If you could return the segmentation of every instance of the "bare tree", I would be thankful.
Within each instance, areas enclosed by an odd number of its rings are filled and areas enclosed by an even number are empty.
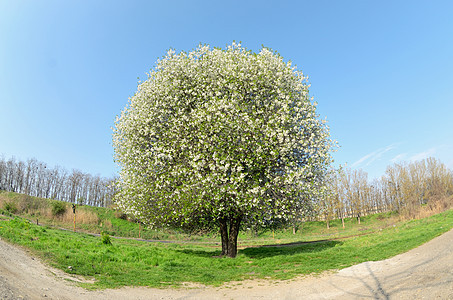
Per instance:
[[[46,163],[40,162],[34,158],[29,159],[25,162],[17,160],[13,157],[7,160],[2,155],[0,158],[0,189],[14,192],[23,193],[32,196],[55,199],[74,203],[78,201],[82,204],[88,204],[98,206],[110,205],[114,192],[113,179],[103,178],[98,175],[94,176],[74,169],[71,174],[65,169],[59,166],[53,168],[49,168]]]

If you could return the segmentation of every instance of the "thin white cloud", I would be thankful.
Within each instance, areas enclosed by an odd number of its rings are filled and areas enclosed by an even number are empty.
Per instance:
[[[376,160],[380,158],[383,154],[395,148],[395,144],[393,144],[386,147],[378,149],[377,150],[366,155],[362,157],[351,165],[352,169],[353,168],[363,165],[366,167]]]
[[[397,155],[389,161],[392,163],[396,163],[404,160],[407,155],[407,153],[402,153]]]
[[[418,153],[410,157],[409,160],[412,162],[422,160],[434,155],[436,152],[436,148],[431,148],[423,152]]]
[[[374,155],[375,152],[368,154],[364,156],[352,164],[351,167],[355,167],[359,165],[363,162],[365,161]]]

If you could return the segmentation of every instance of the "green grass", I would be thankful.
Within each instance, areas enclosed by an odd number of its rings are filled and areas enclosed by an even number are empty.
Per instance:
[[[306,222],[299,225],[297,232],[293,234],[292,228],[282,229],[274,231],[266,231],[261,233],[257,236],[250,233],[240,233],[238,242],[244,246],[251,245],[266,245],[278,243],[289,243],[305,241],[313,241],[346,237],[356,235],[368,234],[379,230],[386,227],[391,226],[398,220],[398,215],[393,212],[389,212],[372,215],[369,215],[361,218],[361,224],[358,224],[356,218],[349,218],[345,219],[345,228],[343,228],[341,220],[334,220],[330,221],[330,228],[326,229],[326,222],[322,221],[316,221]]]
[[[381,260],[409,250],[453,228],[453,210],[424,219],[397,223],[378,230],[378,224],[387,224],[392,216],[371,216],[362,220],[362,225],[354,227],[357,233],[376,231],[365,235],[320,242],[306,243],[290,246],[264,247],[248,247],[240,250],[236,259],[212,257],[220,254],[220,248],[212,244],[176,243],[154,243],[124,239],[111,239],[112,245],[104,244],[101,238],[82,233],[75,233],[32,224],[21,218],[12,219],[4,217],[0,218],[0,235],[11,242],[29,248],[48,263],[67,272],[95,278],[95,284],[84,283],[83,286],[89,288],[103,288],[127,286],[149,286],[153,287],[178,286],[186,282],[191,282],[209,285],[219,285],[231,281],[260,278],[275,280],[288,279],[304,274],[320,273],[327,270],[343,268],[366,261]],[[276,239],[272,239],[272,233],[266,233],[256,239],[256,244],[261,240],[270,244],[282,240],[304,241],[318,237],[326,238],[322,222],[306,223],[300,232],[294,236],[290,230],[275,232]],[[340,222],[337,227],[333,226],[329,232],[330,237],[345,235]],[[251,238],[251,234],[245,233],[241,238]]]
[[[85,215],[90,214],[97,216],[97,220],[86,223],[77,222],[76,227],[77,231],[96,233],[105,232],[112,236],[133,237],[139,238],[139,230],[141,237],[145,239],[162,240],[182,239],[190,241],[193,240],[199,240],[200,236],[189,235],[177,230],[159,230],[147,228],[139,228],[139,224],[117,217],[121,214],[110,208],[86,206],[77,206],[76,210],[78,215]],[[12,215],[11,211],[14,207],[14,215],[26,218],[32,222],[38,220],[40,224],[69,229],[73,229],[72,207],[70,203],[41,198],[10,192],[0,191],[0,213]],[[56,204],[66,205],[66,211],[70,214],[70,218],[63,218],[57,215],[54,211]]]
[[[394,213],[384,213],[386,214],[373,215],[362,217],[362,223],[358,225],[355,218],[345,219],[346,229],[342,228],[341,220],[334,220],[330,222],[330,229],[326,229],[326,223],[319,221],[307,222],[300,225],[296,234],[292,235],[292,228],[269,231],[262,231],[257,234],[250,230],[239,233],[238,242],[240,247],[282,243],[287,243],[335,238],[372,232],[394,223]],[[189,234],[185,233],[180,230],[170,229],[164,230],[160,229],[140,228],[138,224],[121,218],[119,213],[110,208],[83,206],[77,206],[77,214],[92,214],[98,217],[96,222],[85,223],[77,222],[76,230],[80,232],[97,233],[105,232],[112,236],[139,238],[139,232],[142,239],[184,241],[215,245],[221,241],[217,233]],[[51,213],[52,205],[55,201],[33,197],[21,194],[0,191],[0,204],[3,200],[4,205],[0,205],[0,213],[13,215],[5,209],[5,203],[11,203],[20,209],[14,214],[34,222],[38,219],[41,224],[73,230],[72,211],[70,204],[63,202],[71,216],[65,219],[56,217]],[[50,211],[47,215],[41,212],[46,208]]]

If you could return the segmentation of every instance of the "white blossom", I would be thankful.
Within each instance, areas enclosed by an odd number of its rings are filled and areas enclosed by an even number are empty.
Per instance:
[[[175,50],[169,50],[164,58],[157,61],[157,66],[149,73],[146,81],[139,84],[137,91],[116,120],[113,135],[113,143],[116,161],[120,167],[119,192],[116,197],[116,202],[120,208],[153,225],[178,224],[214,220],[227,211],[241,212],[251,220],[262,221],[270,215],[280,218],[288,218],[297,212],[304,202],[316,197],[331,159],[329,152],[334,142],[329,139],[329,132],[324,120],[319,120],[316,111],[316,105],[309,96],[307,78],[289,62],[285,63],[281,57],[265,47],[257,54],[248,51],[239,44],[234,43],[223,50],[201,45],[192,52],[176,54]]]

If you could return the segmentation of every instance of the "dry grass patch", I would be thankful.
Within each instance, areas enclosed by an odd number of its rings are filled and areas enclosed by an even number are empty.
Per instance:
[[[413,205],[405,207],[402,211],[399,216],[400,221],[405,221],[413,219],[421,219],[429,217],[435,215],[453,208],[453,196],[444,196],[440,197],[435,197],[431,198],[429,202],[425,205],[421,206],[417,205],[415,206]]]
[[[75,215],[77,224],[98,224],[99,222],[99,217],[94,213],[81,208],[76,210],[76,214]],[[73,213],[72,208],[67,210],[61,218],[62,223],[68,223],[73,222],[74,218],[74,214]]]

